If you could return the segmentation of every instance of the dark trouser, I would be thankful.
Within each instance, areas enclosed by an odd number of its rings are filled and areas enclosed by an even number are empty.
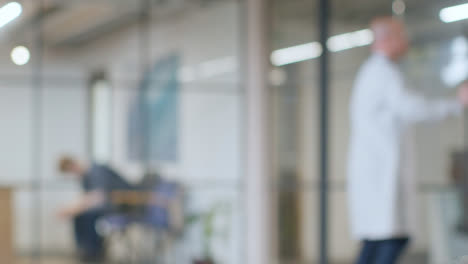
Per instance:
[[[97,233],[95,226],[97,221],[103,214],[103,210],[89,210],[79,215],[74,218],[74,229],[76,241],[80,253],[86,256],[98,256],[102,254],[103,248],[103,240],[101,236]]]
[[[356,264],[395,264],[403,252],[409,242],[409,238],[397,238],[399,239],[377,240],[367,240],[363,241],[362,250]]]

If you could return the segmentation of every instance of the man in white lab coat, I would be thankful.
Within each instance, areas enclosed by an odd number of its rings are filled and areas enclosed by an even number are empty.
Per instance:
[[[351,102],[351,129],[348,171],[348,187],[352,236],[364,243],[357,264],[394,264],[408,243],[413,229],[412,223],[414,210],[411,206],[413,201],[412,196],[416,191],[406,169],[409,161],[405,154],[403,140],[407,125],[414,122],[438,120],[453,115],[461,114],[464,106],[468,105],[468,85],[464,84],[459,90],[458,98],[450,100],[429,100],[408,90],[403,76],[396,62],[406,54],[409,44],[403,23],[391,17],[385,17],[374,20],[371,26],[375,39],[372,48],[373,54],[362,66],[356,79]]]

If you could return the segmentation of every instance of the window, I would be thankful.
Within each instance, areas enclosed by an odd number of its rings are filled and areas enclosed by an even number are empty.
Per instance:
[[[91,156],[93,160],[99,163],[108,163],[111,159],[111,147],[112,133],[111,129],[112,117],[112,88],[108,80],[105,79],[103,76],[94,77],[91,82],[91,92],[90,96],[91,106]]]

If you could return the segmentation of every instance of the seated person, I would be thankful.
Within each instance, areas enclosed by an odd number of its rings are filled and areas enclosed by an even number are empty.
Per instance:
[[[93,163],[88,165],[80,162],[70,157],[63,157],[59,163],[59,170],[63,173],[68,173],[80,181],[84,192],[77,200],[60,210],[58,215],[62,218],[73,219],[75,236],[80,256],[82,260],[89,261],[99,260],[103,255],[103,243],[102,239],[96,231],[95,226],[97,220],[110,209],[109,197],[111,192],[117,190],[132,190],[133,186],[126,181],[117,173],[108,166]]]

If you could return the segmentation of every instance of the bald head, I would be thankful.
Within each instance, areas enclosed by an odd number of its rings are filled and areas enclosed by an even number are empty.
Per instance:
[[[399,20],[392,17],[380,17],[373,20],[371,24],[371,29],[374,35],[374,39],[373,50],[384,54],[388,57],[393,60],[397,60],[406,54],[409,45],[406,33],[405,25]]]

